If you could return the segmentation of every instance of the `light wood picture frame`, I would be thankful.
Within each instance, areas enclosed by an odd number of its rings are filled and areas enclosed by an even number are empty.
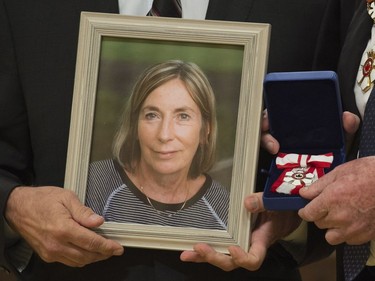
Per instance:
[[[108,140],[113,134],[113,120],[118,119],[119,103],[118,96],[128,95],[133,82],[131,77],[136,77],[144,66],[168,59],[179,59],[196,63],[207,73],[215,93],[219,91],[217,103],[224,116],[218,117],[219,135],[219,161],[221,165],[217,165],[212,177],[226,175],[223,180],[230,190],[229,216],[227,231],[218,230],[106,222],[95,231],[126,246],[175,250],[191,250],[196,243],[207,243],[220,252],[226,253],[229,245],[238,245],[244,249],[248,249],[251,230],[251,215],[244,207],[244,198],[255,191],[257,165],[260,137],[260,126],[262,111],[263,80],[266,70],[270,29],[268,24],[148,17],[142,17],[83,12],[81,18],[69,141],[64,188],[74,191],[82,202],[85,202],[88,169],[90,162],[108,157],[111,144]]]

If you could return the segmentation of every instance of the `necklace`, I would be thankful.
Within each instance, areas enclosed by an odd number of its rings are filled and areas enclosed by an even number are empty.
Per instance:
[[[161,210],[158,210],[151,201],[151,199],[146,195],[144,191],[144,188],[141,184],[140,189],[141,191],[145,196],[149,204],[159,215],[162,214],[166,214],[166,212]],[[170,217],[171,217],[179,213],[185,206],[188,200],[189,194],[189,188],[187,188],[187,190],[186,194],[185,199],[181,206],[176,212],[172,213],[168,213],[167,216]]]

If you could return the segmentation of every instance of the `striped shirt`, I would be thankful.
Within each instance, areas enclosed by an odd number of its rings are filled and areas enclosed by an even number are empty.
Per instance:
[[[229,201],[229,193],[227,189],[207,175],[204,183],[198,192],[183,205],[185,203],[171,204],[166,204],[151,199],[151,206],[146,196],[132,183],[120,165],[115,160],[104,160],[96,162],[90,164],[86,194],[86,206],[90,207],[98,214],[102,215],[106,221],[125,223],[135,223],[151,225],[158,225],[167,226],[225,230],[227,226]]]

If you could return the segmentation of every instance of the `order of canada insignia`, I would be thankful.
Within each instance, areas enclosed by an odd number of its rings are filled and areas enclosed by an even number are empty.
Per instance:
[[[374,84],[375,79],[375,75],[372,71],[375,67],[374,63],[375,57],[375,53],[372,49],[371,51],[367,52],[367,58],[363,65],[361,65],[362,69],[362,76],[358,83],[364,93],[368,92],[372,87],[373,82]]]

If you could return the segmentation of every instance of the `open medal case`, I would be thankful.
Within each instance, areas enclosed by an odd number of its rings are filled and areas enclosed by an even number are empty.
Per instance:
[[[345,145],[342,121],[342,110],[338,82],[336,73],[331,71],[310,71],[306,72],[277,72],[267,74],[264,81],[264,92],[265,104],[267,108],[271,135],[280,142],[280,151],[272,161],[263,196],[264,207],[269,210],[297,210],[305,206],[309,202],[300,196],[298,191],[301,187],[310,185],[325,173],[327,173],[345,160]]]

